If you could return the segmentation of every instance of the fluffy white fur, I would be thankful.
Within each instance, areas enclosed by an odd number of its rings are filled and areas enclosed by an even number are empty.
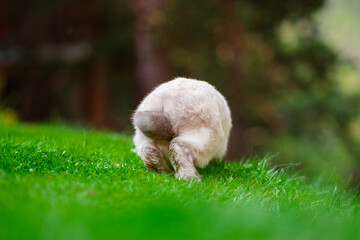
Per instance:
[[[195,179],[200,181],[200,176],[195,167],[204,167],[214,158],[222,158],[226,152],[230,131],[232,126],[231,119],[231,114],[227,103],[224,97],[212,86],[206,82],[192,79],[182,78],[178,78],[162,84],[156,88],[147,96],[144,99],[138,107],[133,116],[133,122],[135,129],[134,143],[136,147],[135,150],[144,162],[146,167],[150,170],[162,173],[168,173],[175,170],[175,176],[179,179]]]

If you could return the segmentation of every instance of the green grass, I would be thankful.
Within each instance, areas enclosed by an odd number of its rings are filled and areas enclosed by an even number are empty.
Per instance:
[[[68,129],[64,127],[45,125],[0,125],[0,239],[197,239],[360,239],[360,225],[359,198],[354,193],[341,191],[331,184],[306,184],[301,177],[282,169],[269,167],[269,157],[248,159],[242,163],[215,163],[200,171],[202,178],[201,183],[176,180],[172,175],[159,175],[146,170],[141,160],[130,150],[133,146],[130,137],[112,133]]]

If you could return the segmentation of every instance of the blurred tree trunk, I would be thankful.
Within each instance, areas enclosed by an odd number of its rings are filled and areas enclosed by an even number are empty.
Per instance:
[[[239,157],[245,154],[247,148],[244,137],[244,126],[242,118],[242,115],[244,111],[243,106],[245,106],[245,99],[242,87],[242,65],[241,58],[244,41],[244,35],[241,23],[235,17],[235,0],[223,0],[219,9],[218,27],[216,31],[217,49],[216,49],[218,58],[224,63],[227,68],[226,85],[226,91],[232,113],[233,127],[230,138],[228,154],[227,156],[231,158]]]
[[[105,59],[100,57],[97,57],[91,62],[90,67],[82,83],[81,89],[83,98],[83,106],[86,112],[86,116],[87,120],[91,123],[91,125],[97,128],[101,128],[107,126],[108,118],[107,111],[106,106],[107,108],[106,77],[107,67],[107,63]]]
[[[6,35],[7,31],[6,27],[7,27],[5,15],[4,4],[1,0],[0,2],[0,38],[4,37]]]
[[[158,84],[167,80],[167,71],[159,51],[154,41],[154,35],[157,30],[157,17],[162,10],[163,2],[162,0],[133,0],[130,4],[133,16],[133,43],[135,59],[135,87],[136,91],[135,96],[135,102],[137,103]]]

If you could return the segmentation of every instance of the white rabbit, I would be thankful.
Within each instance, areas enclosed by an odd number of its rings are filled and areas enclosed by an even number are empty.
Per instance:
[[[177,78],[173,80],[162,84],[157,87],[148,95],[143,100],[134,113],[133,118],[133,124],[135,128],[134,145],[135,143],[135,152],[141,157],[147,169],[161,173],[169,173],[175,170],[175,176],[179,179],[194,179],[200,181],[200,176],[194,166],[204,168],[213,158],[222,158],[226,153],[230,130],[232,126],[231,115],[228,105],[224,97],[212,86],[206,82],[192,79],[182,78]]]

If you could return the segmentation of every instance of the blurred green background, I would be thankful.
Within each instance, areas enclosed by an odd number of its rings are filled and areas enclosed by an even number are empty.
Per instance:
[[[238,159],[250,153],[260,154],[267,153],[278,154],[275,161],[303,169],[305,175],[357,186],[360,179],[360,62],[360,2],[356,0],[286,0],[222,0],[195,1],[191,0],[119,0],[33,0],[6,0],[0,2],[0,122],[5,123],[20,121],[35,122],[58,122],[131,133],[130,116],[141,99],[154,87],[177,76],[181,76],[205,80],[216,86],[229,101],[234,125],[227,159]]]

